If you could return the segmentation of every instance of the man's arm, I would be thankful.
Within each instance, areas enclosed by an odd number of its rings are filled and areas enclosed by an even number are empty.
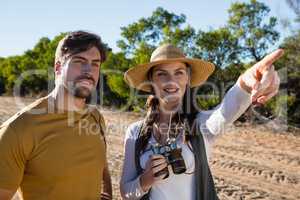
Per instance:
[[[101,200],[111,200],[112,198],[112,188],[111,179],[109,171],[108,166],[106,165],[103,171],[103,180],[102,187]]]
[[[101,200],[112,200],[112,188],[111,179],[108,166],[106,154],[105,156],[105,165],[103,170],[103,174],[102,187]],[[105,144],[106,153],[107,155],[107,150],[106,135],[106,127],[104,118],[102,114],[101,113],[99,108],[97,108],[97,114],[99,118],[98,119],[100,126],[101,127],[103,132],[102,131],[103,136],[102,134]]]
[[[16,192],[19,187],[22,180],[27,158],[27,155],[24,150],[24,141],[20,131],[15,130],[16,126],[13,122],[10,124],[5,124],[0,126],[0,200],[4,200],[11,199]]]

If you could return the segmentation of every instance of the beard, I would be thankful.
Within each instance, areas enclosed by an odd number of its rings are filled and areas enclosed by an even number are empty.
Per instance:
[[[75,85],[75,88],[74,88],[72,93],[74,97],[81,98],[85,98],[83,99],[90,98],[92,93],[90,90],[90,89],[87,88],[82,86],[76,87]]]
[[[78,77],[74,80],[75,81],[70,82],[66,88],[70,93],[72,95],[77,98],[80,98],[88,100],[91,99],[93,89],[95,89],[95,81],[91,76],[83,75]],[[85,86],[79,84],[82,79],[87,79],[91,81],[92,81],[94,87],[93,88],[89,88]]]

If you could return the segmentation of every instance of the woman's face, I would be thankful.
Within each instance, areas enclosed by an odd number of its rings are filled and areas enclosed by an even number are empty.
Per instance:
[[[180,62],[171,62],[169,63],[161,64],[154,67],[153,69],[152,78],[152,82],[155,94],[161,100],[169,107],[178,106],[181,102],[183,98],[186,88],[187,85],[189,81],[189,78],[186,65],[184,63]]]

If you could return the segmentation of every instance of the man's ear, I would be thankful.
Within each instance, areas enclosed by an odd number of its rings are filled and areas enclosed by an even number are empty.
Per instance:
[[[54,69],[55,75],[60,75],[61,74],[61,70],[62,66],[60,61],[56,61],[54,65]]]

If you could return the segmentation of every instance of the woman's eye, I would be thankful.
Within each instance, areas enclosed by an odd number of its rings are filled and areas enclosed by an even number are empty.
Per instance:
[[[182,75],[185,74],[181,71],[178,71],[174,74],[177,75]]]
[[[158,73],[157,76],[165,76],[167,74],[165,73]]]

